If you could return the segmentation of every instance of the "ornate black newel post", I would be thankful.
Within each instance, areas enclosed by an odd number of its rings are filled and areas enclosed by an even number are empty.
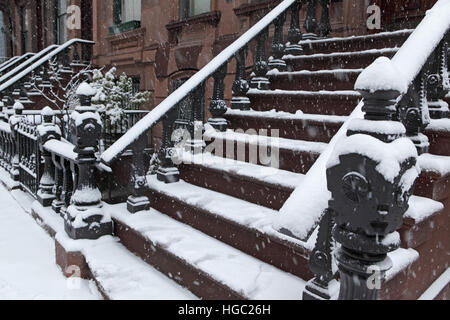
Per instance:
[[[71,204],[66,211],[65,224],[65,229],[68,235],[73,239],[96,239],[104,235],[111,235],[113,226],[111,218],[102,209],[102,201],[100,190],[98,189],[95,174],[95,164],[97,161],[96,154],[101,133],[102,123],[99,115],[95,108],[91,107],[91,99],[95,92],[89,84],[83,82],[76,91],[80,101],[80,104],[71,115],[70,120],[70,127],[75,146],[74,152],[78,154],[76,162],[78,169],[78,176],[76,189],[71,200]]]
[[[318,37],[316,33],[317,26],[316,13],[316,0],[308,0],[307,12],[306,17],[304,24],[304,27],[307,33],[304,34],[303,37],[304,40],[316,40]]]
[[[271,70],[276,69],[281,72],[286,71],[286,62],[282,58],[284,54],[285,48],[283,41],[283,28],[285,23],[286,17],[286,12],[284,12],[275,19],[274,23],[275,27],[273,41],[271,51],[272,57],[269,61],[269,67]]]
[[[302,6],[302,0],[297,0],[291,7],[291,23],[288,32],[287,42],[285,50],[285,54],[296,55],[301,55],[303,52],[302,46],[298,43],[302,40],[303,36],[301,32],[300,25],[300,13]]]
[[[332,210],[335,223],[333,231],[334,239],[342,245],[335,253],[340,273],[340,289],[339,300],[364,300],[377,299],[381,283],[386,271],[393,265],[386,253],[398,248],[400,241],[399,234],[395,231],[401,227],[403,215],[407,210],[409,198],[412,193],[419,170],[416,165],[417,152],[411,140],[405,137],[405,128],[400,122],[394,121],[396,100],[404,88],[393,85],[393,89],[384,91],[370,90],[364,82],[360,85],[357,80],[356,88],[364,97],[364,120],[354,120],[349,125],[347,136],[338,142],[328,164],[327,177],[328,188],[332,196],[328,206]],[[375,75],[373,67],[367,76],[383,77],[378,71]],[[395,81],[387,76],[384,82],[392,83]],[[392,67],[386,60],[384,68]]]
[[[227,128],[227,121],[223,117],[227,110],[227,106],[224,97],[224,80],[226,76],[227,72],[227,63],[225,63],[213,74],[214,82],[213,96],[210,103],[209,110],[212,116],[208,121],[209,124],[217,130],[224,132]]]
[[[37,199],[43,207],[51,206],[56,197],[53,191],[55,183],[55,167],[52,158],[52,154],[44,148],[44,144],[49,141],[54,139],[59,140],[61,139],[61,133],[59,127],[54,123],[53,119],[54,115],[52,109],[46,106],[41,112],[43,120],[43,124],[38,126],[37,130],[38,134],[38,141],[40,150],[45,162],[44,163],[44,170],[40,182],[39,190],[37,194]]]
[[[250,85],[251,88],[262,90],[269,90],[270,86],[270,83],[267,77],[267,72],[269,71],[269,67],[267,62],[266,51],[266,42],[268,37],[269,29],[265,28],[256,38],[257,44],[253,70],[254,75],[251,80]]]
[[[147,189],[147,181],[144,160],[144,150],[146,146],[146,136],[144,135],[140,137],[133,143],[132,148],[133,158],[131,167],[130,178],[130,188],[131,194],[127,200],[127,209],[130,213],[134,213],[145,210],[148,210],[150,206],[149,200],[145,193]]]
[[[232,109],[249,110],[250,108],[250,99],[246,96],[250,87],[247,81],[245,63],[246,63],[247,53],[247,46],[238,51],[235,55],[236,65],[236,75],[235,80],[232,86],[233,97],[230,105]]]

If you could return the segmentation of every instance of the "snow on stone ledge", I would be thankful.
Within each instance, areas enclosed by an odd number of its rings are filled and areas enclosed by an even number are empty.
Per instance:
[[[339,156],[353,153],[362,155],[374,160],[378,163],[376,170],[383,175],[386,180],[393,183],[400,172],[401,167],[400,164],[410,158],[417,157],[417,151],[414,145],[409,138],[400,138],[390,143],[383,142],[371,136],[360,134],[356,134],[348,137],[345,137],[338,142],[327,164],[328,169],[340,163]],[[417,174],[419,174],[419,170],[417,170]]]
[[[408,83],[402,73],[390,59],[386,57],[379,57],[357,77],[355,85],[355,90],[363,90],[372,92],[385,90],[386,91],[393,90],[398,91],[402,94],[406,93],[408,88]]]
[[[410,218],[414,220],[416,224],[421,222],[440,211],[443,210],[444,207],[442,203],[431,199],[417,196],[411,196],[409,203],[409,208],[404,217],[406,218]]]

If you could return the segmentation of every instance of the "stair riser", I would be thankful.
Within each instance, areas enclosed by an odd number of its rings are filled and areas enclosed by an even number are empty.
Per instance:
[[[390,37],[379,37],[367,39],[351,39],[343,41],[323,42],[312,42],[308,44],[304,44],[302,45],[304,53],[308,55],[313,54],[322,53],[345,52],[352,52],[373,49],[379,49],[388,48],[399,47],[405,42],[409,35],[409,34],[393,35],[388,36]]]
[[[269,95],[255,94],[250,94],[249,97],[252,104],[252,109],[259,111],[269,111],[274,110],[295,113],[299,110],[305,113],[311,114],[315,114],[347,116],[353,111],[359,102],[360,98],[359,96],[327,95],[279,95],[273,94]]]
[[[390,58],[394,57],[394,53],[391,53],[376,53],[355,55],[333,56],[317,57],[313,57],[298,59],[286,59],[287,67],[287,71],[295,71],[308,70],[312,71],[336,69],[356,69],[365,68],[368,66],[380,56],[386,56]]]
[[[283,90],[302,90],[315,91],[326,90],[330,91],[341,90],[353,90],[355,81],[360,73],[340,73],[330,74],[320,74],[310,75],[306,74],[302,75],[288,74],[270,76],[269,78],[272,90],[278,89]]]
[[[277,239],[260,233],[256,231],[235,223],[196,207],[194,207],[179,200],[160,193],[155,190],[151,190],[148,194],[151,200],[153,208],[164,213],[177,220],[193,227],[198,230],[215,238],[237,249],[274,266],[280,269],[291,273],[305,279],[309,279],[312,275],[308,267],[308,253],[302,248],[282,243]]]
[[[279,148],[278,152],[278,156],[273,155],[277,164],[274,169],[280,169],[297,173],[305,174],[312,166],[319,156],[318,153],[303,151],[295,151],[282,148]],[[216,150],[212,150],[211,153],[217,156],[224,157],[230,159],[266,166],[270,159],[262,159],[259,155],[260,150],[254,145],[250,145],[246,143],[227,142],[226,140],[218,139],[218,141],[213,142],[217,145],[222,143],[223,152],[221,154]],[[233,146],[231,151],[229,148],[227,153],[227,145]]]
[[[311,141],[328,143],[337,132],[342,125],[342,123],[324,122],[309,120],[301,120],[279,119],[271,118],[249,117],[248,116],[242,117],[235,115],[225,115],[225,118],[229,121],[231,129],[242,129],[246,131],[249,129],[268,129],[269,134],[271,129],[275,129],[279,130],[279,137],[290,139]]]
[[[253,181],[249,178],[245,178],[209,168],[183,164],[179,167],[181,176],[181,179],[191,184],[204,188],[232,196],[233,197],[273,209],[278,211],[291,194],[294,189],[286,189],[279,186],[267,184],[262,184],[261,182]]]
[[[430,130],[425,130],[424,134],[429,138],[430,146],[429,153],[436,155],[449,156],[450,156],[450,134],[449,132]]]
[[[177,257],[160,246],[153,243],[144,237],[138,232],[120,221],[114,219],[115,227],[115,235],[120,238],[121,243],[129,250],[140,257],[147,263],[166,275],[202,299],[219,300],[240,300],[244,299],[240,294],[224,285],[219,283],[202,271],[195,268],[183,260]]]
[[[449,211],[450,205],[448,198],[444,212],[433,217],[430,221],[434,227],[429,240],[416,248],[420,256],[409,268],[399,274],[390,281],[383,285],[380,295],[383,300],[417,300],[423,292],[430,287],[430,286],[449,266],[448,252],[449,248],[449,242],[443,239],[448,239],[450,221],[449,220]],[[434,270],[430,270],[430,264],[432,264]]]

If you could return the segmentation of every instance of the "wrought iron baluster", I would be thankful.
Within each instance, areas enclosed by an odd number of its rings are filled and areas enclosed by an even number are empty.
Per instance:
[[[269,61],[269,67],[271,70],[276,69],[281,72],[286,71],[286,64],[283,58],[285,48],[283,38],[283,28],[285,23],[286,17],[286,12],[281,13],[274,21],[274,25],[275,27],[273,41],[271,49],[272,58]]]
[[[247,81],[246,70],[245,64],[246,64],[247,53],[248,47],[246,46],[241,49],[234,55],[236,62],[236,75],[235,80],[232,87],[233,97],[230,105],[232,109],[249,110],[250,108],[250,99],[246,96],[249,89],[249,85]]]
[[[251,88],[262,90],[270,90],[270,83],[267,77],[267,72],[269,71],[269,67],[267,62],[266,51],[266,42],[268,38],[269,28],[265,28],[256,38],[257,45],[256,49],[256,53],[253,70],[254,76],[251,80],[250,85]]]
[[[174,149],[174,145],[172,139],[172,134],[174,130],[175,126],[175,122],[177,115],[177,111],[175,107],[164,116],[162,123],[163,127],[162,134],[162,143],[159,155],[160,166],[157,171],[157,179],[166,183],[171,183],[179,181],[179,171],[174,164],[173,160],[176,155],[176,151]]]
[[[322,8],[321,16],[321,20],[318,27],[319,35],[321,38],[325,38],[331,33],[332,29],[331,27],[329,14],[330,0],[319,0],[320,4]]]
[[[127,200],[127,210],[131,213],[135,213],[141,211],[148,210],[150,207],[150,203],[148,198],[145,194],[148,188],[145,166],[144,161],[144,151],[146,144],[146,138],[144,134],[134,142],[132,146],[133,158],[131,167],[129,188],[131,193]]]
[[[316,13],[316,0],[307,0],[310,2],[308,2],[306,18],[304,23],[304,27],[307,33],[303,34],[303,39],[308,40],[316,40],[318,37],[316,33],[317,26]]]
[[[303,36],[301,32],[300,25],[300,13],[302,6],[302,0],[297,0],[291,7],[291,18],[290,27],[288,33],[287,41],[285,52],[286,55],[293,55],[295,56],[303,54],[303,50],[301,45],[298,43],[302,40]]]
[[[227,110],[227,106],[224,97],[224,80],[226,76],[227,72],[227,63],[225,63],[213,74],[214,82],[213,96],[210,103],[209,110],[212,116],[207,122],[216,129],[223,132],[226,131],[227,125],[227,121],[223,117]]]

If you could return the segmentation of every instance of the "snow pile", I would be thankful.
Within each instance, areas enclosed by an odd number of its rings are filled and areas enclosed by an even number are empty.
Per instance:
[[[96,90],[91,87],[88,83],[84,82],[80,84],[76,91],[76,94],[79,95],[90,96],[94,96],[97,92]]]
[[[409,138],[400,138],[390,143],[386,143],[371,136],[362,134],[356,134],[348,137],[345,137],[338,142],[327,164],[328,168],[338,165],[340,161],[339,156],[347,154],[357,154],[368,157],[378,163],[376,170],[383,175],[386,180],[392,183],[399,174],[401,169],[401,164],[408,159],[417,157],[417,150],[412,142]],[[416,168],[417,176],[420,170]]]
[[[414,220],[416,224],[420,223],[429,217],[435,214],[444,209],[443,204],[437,201],[427,198],[415,196],[411,196],[409,202],[409,209],[405,214],[405,218],[409,218]]]
[[[402,94],[406,93],[408,89],[408,82],[402,74],[401,69],[397,68],[395,64],[387,57],[379,57],[359,75],[355,84],[355,90],[363,90],[372,92],[384,90],[384,91],[393,90],[398,91]]]
[[[396,135],[400,136],[406,134],[406,130],[404,126],[401,122],[391,121],[373,121],[362,119],[353,119],[349,124],[348,130],[355,131],[362,131],[365,133],[388,134],[392,135]]]

